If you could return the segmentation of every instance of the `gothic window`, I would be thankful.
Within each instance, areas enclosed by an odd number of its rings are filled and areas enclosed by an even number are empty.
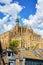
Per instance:
[[[19,31],[21,35],[21,28],[19,26],[18,33]]]
[[[21,28],[19,28],[19,32],[21,32]]]
[[[22,32],[25,32],[27,30],[24,28],[23,27]]]
[[[16,36],[16,32],[15,30],[15,34]]]

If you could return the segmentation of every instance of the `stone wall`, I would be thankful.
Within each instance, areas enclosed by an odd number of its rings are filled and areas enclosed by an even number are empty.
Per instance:
[[[35,33],[34,32],[32,29],[33,28],[29,28],[25,26],[19,26],[17,23],[16,26],[11,30],[10,31],[0,35],[0,39],[2,43],[2,47],[5,48],[7,46],[8,47],[9,46],[9,42],[13,39],[15,39],[19,38],[20,40],[20,43],[19,48],[20,46],[23,47],[27,48],[33,46],[37,44],[39,44],[38,48],[39,46],[39,48],[43,48],[43,40],[40,35],[39,35]],[[22,38],[20,38],[20,37],[21,37]]]

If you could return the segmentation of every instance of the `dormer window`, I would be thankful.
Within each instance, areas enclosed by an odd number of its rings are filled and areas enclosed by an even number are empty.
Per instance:
[[[7,56],[9,57],[13,56],[13,51],[12,50],[8,50],[7,48]]]
[[[8,56],[11,56],[11,53],[9,51]]]

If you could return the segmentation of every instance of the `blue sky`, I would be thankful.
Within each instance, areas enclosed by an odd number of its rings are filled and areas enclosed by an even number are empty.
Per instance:
[[[24,16],[24,18],[28,18],[29,15],[32,14],[34,15],[36,11],[35,4],[36,6],[37,0],[16,0],[14,1],[18,1],[20,5],[24,6],[25,8],[21,11],[19,15],[23,18]]]
[[[23,18],[29,18],[27,17],[31,14],[34,15],[36,11],[35,5],[36,7],[37,0],[12,0],[12,3],[18,2],[20,5],[26,7],[18,14]],[[1,11],[0,14],[0,18],[3,18],[4,15]],[[4,3],[0,3],[0,5],[4,6],[5,4]]]
[[[31,26],[35,33],[40,34],[43,38],[43,8],[42,10],[43,6],[43,0],[0,0],[0,34],[4,33],[4,32],[8,31],[14,27],[16,25],[15,21],[17,17],[18,14],[19,19],[19,23],[23,25],[27,25],[29,28]]]

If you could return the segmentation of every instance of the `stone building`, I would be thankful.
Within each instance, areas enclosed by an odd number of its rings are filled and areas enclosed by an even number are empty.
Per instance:
[[[9,46],[9,42],[14,39],[16,39],[20,41],[19,48],[24,48],[22,47],[27,48],[31,48],[32,46],[36,46],[38,48],[43,48],[43,40],[40,35],[36,34],[33,30],[32,28],[28,28],[27,26],[21,26],[19,25],[19,21],[17,17],[16,22],[16,26],[12,29],[11,30],[0,35],[0,39],[2,43],[2,47],[5,48],[6,48],[6,45],[8,47]]]

